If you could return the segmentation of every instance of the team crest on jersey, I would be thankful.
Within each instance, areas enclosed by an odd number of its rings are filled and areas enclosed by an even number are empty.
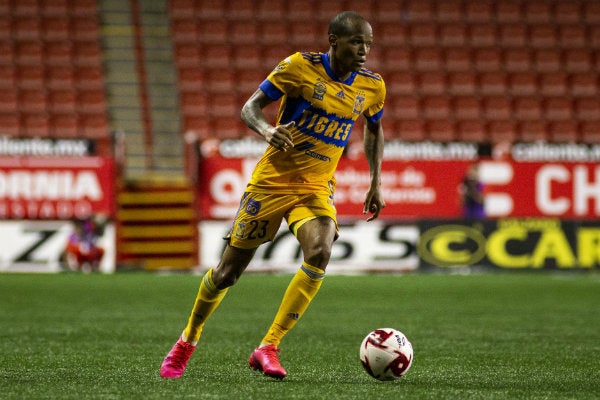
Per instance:
[[[327,90],[326,85],[319,81],[314,85],[313,95],[312,97],[319,100],[323,100],[323,98]]]
[[[245,212],[250,215],[255,216],[257,215],[260,210],[261,206],[261,202],[251,199],[249,199],[245,207]]]
[[[366,98],[365,98],[364,94],[358,94],[355,98],[354,102],[354,106],[353,113],[356,114],[361,114],[363,111]]]
[[[336,95],[338,98],[345,99],[345,95],[343,91],[339,91]]]

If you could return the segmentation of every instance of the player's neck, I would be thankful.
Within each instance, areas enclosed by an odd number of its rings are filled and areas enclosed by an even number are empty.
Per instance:
[[[348,71],[340,70],[339,66],[338,66],[333,53],[333,49],[330,49],[328,53],[329,61],[331,69],[335,74],[339,80],[343,82],[347,80],[351,75],[353,71]]]

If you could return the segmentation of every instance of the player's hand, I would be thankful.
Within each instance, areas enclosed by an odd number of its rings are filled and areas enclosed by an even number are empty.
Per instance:
[[[283,151],[287,151],[288,148],[293,148],[294,146],[292,139],[292,134],[290,130],[295,124],[295,122],[291,122],[284,125],[279,125],[274,128],[267,131],[264,136],[266,141],[271,145],[279,150]]]
[[[385,206],[385,202],[382,197],[379,188],[375,188],[371,187],[367,193],[366,198],[364,203],[363,214],[371,213],[372,215],[366,220],[369,222],[377,218],[380,214],[382,210]]]

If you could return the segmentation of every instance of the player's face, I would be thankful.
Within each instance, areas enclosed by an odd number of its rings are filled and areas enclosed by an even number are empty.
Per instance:
[[[364,65],[367,59],[373,40],[372,28],[368,22],[363,22],[355,25],[352,33],[347,36],[340,36],[335,38],[333,50],[334,64],[334,68],[336,72],[342,78],[350,73],[359,71]]]

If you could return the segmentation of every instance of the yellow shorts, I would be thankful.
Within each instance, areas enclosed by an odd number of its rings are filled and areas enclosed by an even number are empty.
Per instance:
[[[332,193],[324,191],[315,193],[299,194],[269,194],[246,192],[242,198],[231,230],[226,237],[230,245],[238,248],[249,249],[257,248],[263,243],[270,241],[274,238],[284,218],[291,230],[295,235],[298,228],[304,223],[314,218],[325,216],[329,217],[335,222],[337,227],[336,211],[334,206]]]

